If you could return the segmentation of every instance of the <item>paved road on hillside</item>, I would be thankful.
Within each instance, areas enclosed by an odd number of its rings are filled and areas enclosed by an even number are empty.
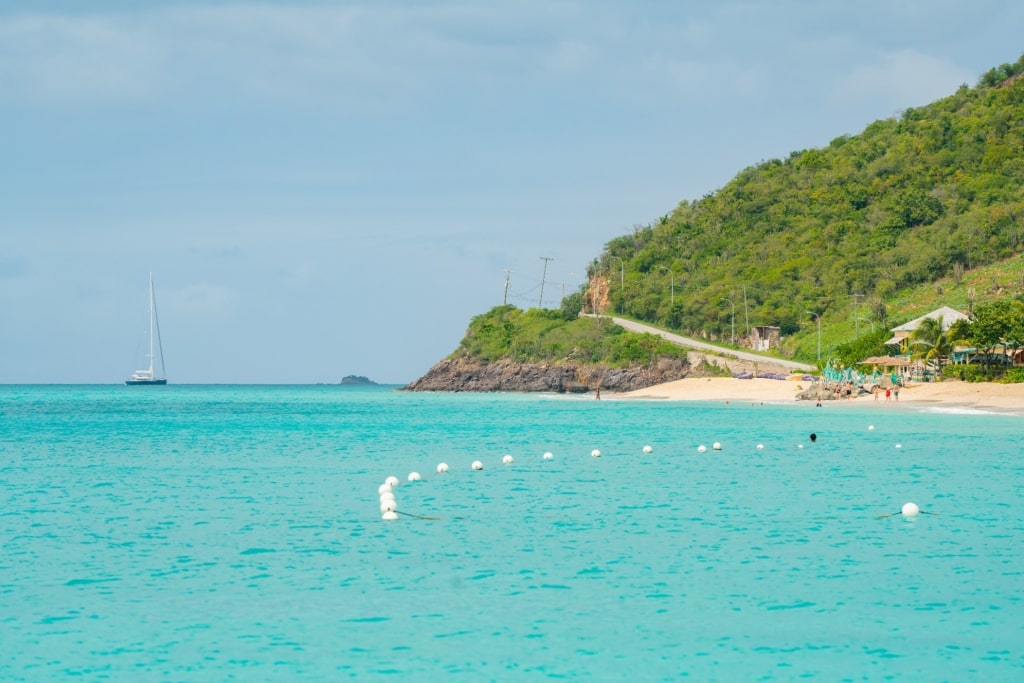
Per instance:
[[[756,354],[719,347],[702,341],[678,335],[637,322],[612,316],[603,316],[609,318],[617,324],[631,331],[655,334],[673,343],[684,347],[710,351],[718,354],[755,362],[775,365],[796,370],[807,371],[816,371],[816,367],[807,364],[781,359],[765,357]]]

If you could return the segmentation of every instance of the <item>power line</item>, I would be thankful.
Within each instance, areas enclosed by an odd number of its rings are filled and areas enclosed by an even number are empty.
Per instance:
[[[505,269],[503,300],[503,305],[516,305],[524,309],[538,305],[539,300],[541,308],[560,307],[569,287],[577,287],[578,283],[570,282],[563,282],[555,283],[562,288],[560,299],[556,294],[555,298],[547,299],[548,292],[546,288],[546,281],[535,280],[531,286],[529,282],[522,282],[530,279],[521,277],[517,281],[521,286],[512,289],[510,277],[512,269]],[[539,291],[544,287],[543,292]]]
[[[538,304],[538,308],[543,308],[543,294],[547,268],[548,262],[555,259],[549,257],[539,257],[545,262],[542,277],[540,291],[540,295]]]

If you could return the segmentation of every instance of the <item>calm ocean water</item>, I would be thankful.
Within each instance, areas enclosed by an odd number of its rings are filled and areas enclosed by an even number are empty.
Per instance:
[[[215,386],[0,386],[0,681],[230,681],[440,680],[747,681],[1024,681],[1024,418],[917,410],[904,406],[836,406],[667,403],[542,396],[408,394],[391,388]],[[377,487],[391,474],[403,481],[395,490],[400,520],[382,522]],[[927,513],[911,520],[895,513],[910,500]]]

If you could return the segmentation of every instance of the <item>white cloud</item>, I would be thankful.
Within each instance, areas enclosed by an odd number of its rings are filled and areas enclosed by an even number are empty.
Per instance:
[[[707,82],[708,78],[707,67],[705,63],[697,60],[682,60],[680,61],[669,61],[666,66],[668,72],[672,81],[685,90],[695,89],[703,87]]]
[[[891,102],[894,109],[922,105],[953,93],[960,84],[973,82],[976,76],[947,60],[909,50],[883,52],[870,61],[856,66],[844,77],[836,81],[834,95],[838,100],[882,100]]]
[[[199,317],[215,317],[233,309],[237,304],[239,299],[238,294],[235,290],[219,285],[204,283],[196,283],[180,288],[159,292],[160,303],[161,309],[181,313],[185,313]]]
[[[116,106],[145,99],[157,105],[185,96],[285,98],[303,93],[334,100],[359,91],[385,92],[406,79],[402,62],[408,56],[409,26],[388,26],[386,14],[369,15],[356,9],[235,5],[221,7],[176,7],[106,16],[90,15],[29,14],[0,18],[0,99],[23,103],[63,104],[106,103]]]
[[[595,59],[594,51],[588,44],[577,40],[563,40],[556,47],[547,62],[549,69],[558,74],[572,74],[582,70],[591,65]]]
[[[708,28],[698,24],[654,29],[649,35],[653,45],[637,46],[618,9],[567,2],[554,4],[542,2],[469,4],[444,1],[407,6],[379,3],[341,7],[288,5],[167,6],[118,14],[25,14],[0,18],[0,100],[31,104],[107,103],[113,107],[140,100],[158,105],[215,99],[270,101],[281,106],[325,104],[333,108],[382,109],[414,105],[417,100],[498,84],[513,84],[552,77],[568,80],[585,72],[602,72],[614,80],[609,84],[629,88],[631,68],[646,63],[653,49],[706,41]]]
[[[678,32],[678,40],[688,47],[695,48],[707,48],[713,45],[715,32],[711,24],[705,21],[695,21],[685,24]]]
[[[148,94],[159,55],[146,35],[121,21],[102,17],[76,18],[42,15],[34,16],[24,15],[0,21],[0,98],[12,100],[30,99],[53,103],[102,101],[106,99],[137,100]]]
[[[30,271],[29,263],[25,259],[0,256],[0,279],[11,278],[16,278],[28,274]]]

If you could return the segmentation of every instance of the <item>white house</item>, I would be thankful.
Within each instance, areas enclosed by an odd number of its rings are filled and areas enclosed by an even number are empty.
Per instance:
[[[906,353],[907,342],[912,332],[916,330],[925,319],[932,319],[941,318],[942,324],[942,331],[947,331],[956,321],[969,319],[968,315],[947,306],[942,307],[891,329],[893,336],[884,344],[898,346],[901,353]]]

